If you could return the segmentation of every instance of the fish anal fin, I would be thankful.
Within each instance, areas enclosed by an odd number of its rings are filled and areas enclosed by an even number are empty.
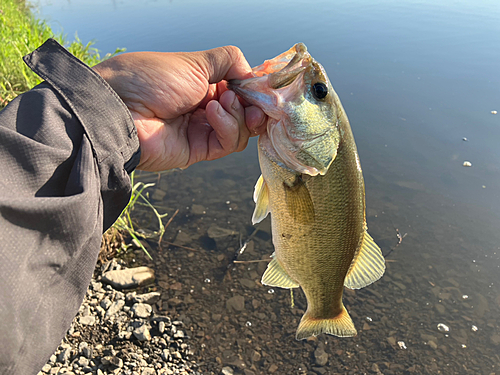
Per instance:
[[[285,182],[283,183],[285,194],[285,200],[288,210],[295,222],[303,224],[312,224],[315,218],[314,205],[308,189],[305,183],[299,174],[291,186]]]
[[[371,284],[381,278],[385,270],[385,260],[380,249],[366,230],[365,230],[360,248],[353,260],[344,282],[344,286],[351,289],[359,289]]]
[[[326,319],[316,318],[313,317],[306,311],[302,318],[296,333],[296,339],[301,340],[324,333],[341,337],[349,337],[356,336],[357,332],[350,316],[344,306],[342,306],[342,311],[335,317]]]
[[[254,191],[254,195],[253,197],[256,204],[252,218],[252,222],[254,225],[258,223],[264,219],[268,215],[269,211],[269,193],[268,188],[262,175],[261,175],[258,180],[255,186]]]
[[[277,287],[289,289],[299,287],[299,284],[297,283],[290,277],[279,263],[275,257],[268,265],[266,270],[263,275],[261,281],[264,285]]]

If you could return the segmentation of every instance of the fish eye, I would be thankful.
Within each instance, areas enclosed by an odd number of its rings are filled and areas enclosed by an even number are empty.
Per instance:
[[[326,84],[325,84],[321,82],[318,82],[313,85],[313,92],[314,96],[318,99],[323,99],[327,96],[328,92],[328,88],[327,88]]]

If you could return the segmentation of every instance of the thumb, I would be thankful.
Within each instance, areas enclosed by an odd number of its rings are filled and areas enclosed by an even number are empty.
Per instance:
[[[204,51],[197,52],[199,58],[197,62],[205,74],[207,79],[210,84],[220,82],[221,80],[240,79],[244,79],[252,76],[251,70],[250,66],[239,48],[234,46],[226,46]]]

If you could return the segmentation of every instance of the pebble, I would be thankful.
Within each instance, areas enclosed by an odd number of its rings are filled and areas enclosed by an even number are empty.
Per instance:
[[[95,323],[95,316],[81,316],[79,319],[79,323],[82,325],[94,325]]]
[[[233,375],[234,373],[233,369],[231,367],[227,366],[225,367],[223,367],[221,373],[223,375]]]
[[[183,321],[177,320],[172,323],[169,317],[153,311],[152,306],[148,303],[154,303],[162,296],[157,292],[138,294],[134,292],[125,294],[115,289],[110,283],[103,288],[100,282],[92,280],[82,305],[72,325],[62,343],[42,368],[39,375],[50,374],[82,375],[86,374],[109,375],[179,375],[198,374],[192,367],[196,368],[196,364],[187,358],[193,354],[187,342],[189,338],[185,333]],[[114,260],[107,263],[103,268],[114,272],[120,265]],[[156,334],[161,331],[159,336],[153,336],[150,324],[159,329],[152,331]]]
[[[132,299],[135,303],[153,304],[156,303],[160,298],[161,294],[158,292],[152,292],[138,295],[134,295]]]
[[[114,270],[105,272],[102,276],[102,281],[109,284],[113,287],[118,289],[133,288],[144,285],[148,284],[154,281],[155,277],[154,270],[150,269],[152,268],[142,266],[142,267],[131,268],[119,270]]]
[[[314,351],[315,363],[319,366],[324,366],[327,364],[329,355],[325,352],[323,348],[319,347]]]
[[[135,303],[130,310],[134,315],[135,317],[142,318],[147,318],[151,315],[152,309],[150,305],[142,303]]]
[[[472,165],[473,164],[469,161],[464,161],[463,164],[464,167],[471,167]]]
[[[234,297],[229,298],[226,302],[226,308],[230,311],[234,310],[235,311],[243,311],[245,308],[245,299],[243,296],[239,295],[235,295]]]
[[[108,309],[105,315],[108,318],[114,315],[120,311],[125,304],[125,301],[123,300],[117,300],[112,303]]]
[[[149,329],[146,324],[144,324],[140,326],[133,331],[134,336],[140,341],[147,341],[151,340],[151,335]]]

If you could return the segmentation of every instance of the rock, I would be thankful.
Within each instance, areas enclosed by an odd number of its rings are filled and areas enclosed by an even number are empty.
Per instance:
[[[136,303],[154,304],[155,303],[160,299],[161,295],[159,292],[152,292],[144,294],[138,295],[133,296],[132,301]]]
[[[226,302],[226,308],[230,311],[234,310],[235,311],[243,311],[245,308],[245,301],[244,297],[240,295],[237,295],[228,299]]]
[[[133,331],[134,336],[140,341],[147,341],[151,340],[151,335],[149,329],[146,324],[144,324],[140,326]]]
[[[278,366],[274,364],[271,364],[271,365],[268,370],[269,373],[273,373],[277,371],[278,370]]]
[[[123,300],[117,300],[112,303],[108,309],[105,316],[108,318],[111,316],[115,315],[118,311],[120,311],[125,304],[125,301]]]
[[[134,314],[135,317],[142,318],[147,318],[151,315],[152,309],[150,305],[142,303],[135,303],[132,307],[130,311]]]
[[[493,345],[497,346],[500,345],[500,335],[498,334],[494,334],[490,336],[490,341]]]
[[[78,366],[83,367],[85,367],[89,365],[89,360],[83,356],[79,358],[77,362]]]
[[[160,333],[163,333],[165,330],[165,323],[164,321],[160,321],[158,324],[158,329]]]
[[[207,233],[209,238],[212,238],[215,242],[218,249],[222,250],[227,248],[230,243],[236,240],[237,232],[235,231],[220,227],[213,225],[208,229]]]
[[[324,366],[327,364],[328,360],[328,353],[325,352],[323,348],[319,347],[314,351],[314,353],[315,361],[318,366]]]
[[[106,366],[113,366],[119,368],[123,367],[123,361],[121,358],[114,356],[106,356],[101,358],[101,363]]]
[[[313,370],[315,374],[322,375],[326,375],[328,370],[323,367],[312,367],[312,371]]]
[[[106,310],[110,307],[112,303],[110,299],[108,297],[104,298],[100,303],[100,306],[105,310]]]
[[[156,372],[154,368],[151,368],[147,367],[149,368],[144,368],[142,371],[141,375],[156,375]]]
[[[94,325],[95,323],[95,316],[84,316],[80,317],[79,318],[79,323],[83,325]]]
[[[202,205],[194,204],[191,207],[191,213],[195,215],[202,215],[206,213],[205,209]]]
[[[255,288],[256,286],[256,285],[255,281],[249,279],[241,278],[243,279],[239,279],[240,284],[245,287],[248,288]]]
[[[57,362],[62,363],[64,363],[68,361],[71,355],[71,349],[70,347],[66,347],[61,351],[57,357]]]
[[[262,356],[261,355],[258,351],[253,351],[252,356],[251,354],[251,358],[252,362],[258,362],[260,361]]]
[[[179,231],[176,236],[174,241],[173,241],[175,244],[183,246],[186,245],[190,244],[192,242],[192,238],[185,232]]]
[[[444,305],[438,303],[438,304],[435,305],[436,310],[441,314],[445,314],[445,309]]]
[[[392,337],[388,337],[387,340],[390,345],[395,346],[396,344],[396,338],[391,336]]]
[[[52,367],[51,366],[50,364],[46,364],[42,367],[42,371],[46,373],[48,373]]]
[[[222,368],[221,375],[233,375],[234,373],[233,369],[231,367],[227,366]]]
[[[130,268],[121,270],[117,270],[109,271],[105,272],[102,276],[102,281],[113,286],[115,288],[120,289],[129,288],[133,288],[151,283],[155,278],[154,272],[151,268],[143,267]]]

